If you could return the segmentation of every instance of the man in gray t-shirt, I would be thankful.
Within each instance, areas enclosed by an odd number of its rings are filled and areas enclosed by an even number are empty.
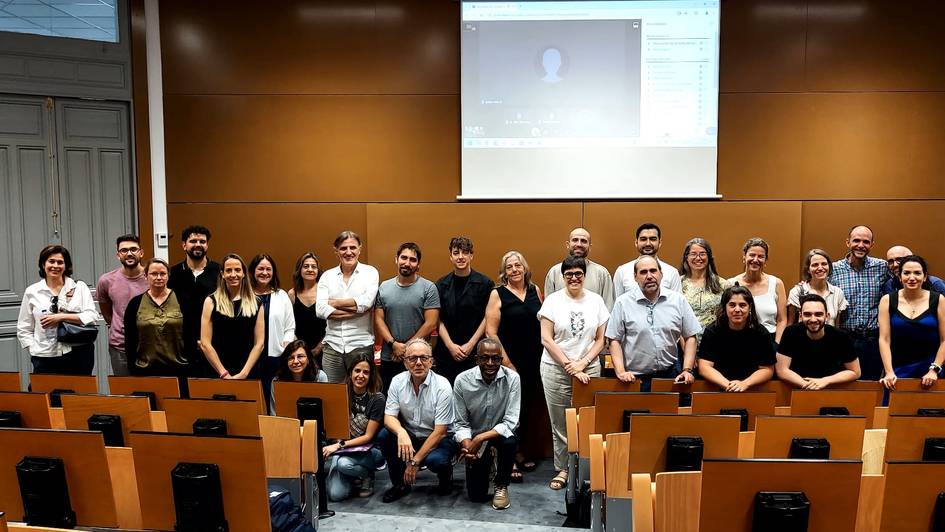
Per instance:
[[[376,335],[383,341],[380,372],[386,393],[394,376],[404,370],[403,358],[406,341],[416,338],[427,338],[435,329],[438,323],[440,302],[438,292],[434,283],[418,275],[421,257],[421,251],[418,245],[412,242],[406,242],[399,246],[395,260],[398,270],[398,275],[381,283],[379,287],[374,318]]]

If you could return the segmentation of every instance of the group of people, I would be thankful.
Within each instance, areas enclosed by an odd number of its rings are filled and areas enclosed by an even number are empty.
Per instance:
[[[383,495],[386,503],[406,496],[423,466],[439,476],[438,492],[450,491],[454,457],[466,460],[468,494],[472,500],[488,500],[490,465],[496,463],[492,504],[498,510],[510,506],[509,485],[533,470],[546,438],[538,428],[546,411],[550,422],[556,472],[548,487],[561,490],[567,483],[565,409],[570,406],[573,389],[602,374],[601,354],[609,352],[617,378],[648,391],[652,378],[672,378],[689,384],[698,376],[732,392],[742,392],[776,377],[803,389],[820,389],[861,378],[879,380],[892,389],[898,378],[915,377],[928,387],[937,380],[945,362],[945,305],[938,304],[945,282],[929,275],[926,261],[901,245],[890,248],[886,261],[870,256],[874,238],[868,226],[853,226],[846,241],[848,255],[834,262],[823,249],[812,249],[804,257],[801,282],[788,290],[782,280],[765,272],[770,246],[761,238],[750,238],[742,248],[744,271],[726,280],[717,273],[711,245],[702,237],[687,241],[678,268],[660,259],[662,236],[659,226],[647,222],[636,229],[634,243],[639,256],[611,272],[590,260],[591,234],[576,227],[566,241],[567,256],[548,270],[541,291],[523,254],[511,250],[502,257],[497,282],[472,269],[473,243],[466,237],[451,238],[448,247],[452,271],[433,283],[419,275],[422,255],[419,245],[406,241],[395,251],[396,276],[381,283],[377,269],[359,261],[362,241],[354,231],[340,232],[333,244],[339,265],[323,271],[317,255],[307,251],[297,259],[290,290],[282,290],[275,260],[263,253],[246,262],[230,253],[219,264],[208,259],[210,229],[192,225],[181,232],[185,260],[172,266],[157,257],[145,262],[138,238],[129,234],[116,239],[119,268],[101,277],[95,294],[109,329],[109,350],[114,374],[208,376],[230,379],[259,378],[269,398],[273,380],[347,382],[350,396],[350,439],[325,446],[332,499],[373,493],[374,470],[386,461],[393,486]],[[31,354],[34,372],[90,374],[93,347],[58,342],[56,330],[61,322],[89,325],[98,317],[89,287],[72,279],[71,255],[63,246],[47,246],[39,255],[40,280],[25,291],[18,326],[19,341]]]

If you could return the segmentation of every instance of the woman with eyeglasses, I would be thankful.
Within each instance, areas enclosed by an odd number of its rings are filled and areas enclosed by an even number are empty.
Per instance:
[[[83,282],[72,279],[72,260],[69,251],[61,245],[48,245],[40,253],[38,263],[40,281],[28,286],[24,292],[17,323],[17,336],[21,346],[29,351],[34,373],[74,375],[92,375],[94,364],[94,343],[79,345],[68,345],[59,341],[57,333],[59,325],[64,322],[79,325],[91,325],[97,322],[98,314],[89,287]]]
[[[559,490],[567,485],[567,445],[565,410],[571,407],[572,389],[572,376],[583,385],[601,374],[601,365],[598,357],[604,345],[604,332],[610,315],[601,296],[583,288],[587,265],[583,257],[567,256],[561,264],[561,271],[567,288],[548,295],[539,312],[543,350],[540,369],[546,402],[551,422],[556,474],[549,484],[550,489]]]
[[[124,325],[129,371],[132,375],[151,376],[170,376],[185,377],[188,371],[189,363],[184,354],[184,330],[185,324],[181,307],[176,294],[167,287],[170,268],[167,262],[159,258],[152,258],[145,264],[145,274],[148,284],[147,291],[131,299],[124,314]]]
[[[205,299],[202,318],[200,347],[213,374],[224,379],[246,379],[256,376],[255,366],[263,350],[265,330],[265,312],[260,312],[261,306],[249,283],[245,262],[239,255],[230,253],[223,258],[216,291]]]
[[[517,372],[521,379],[522,398],[521,405],[520,451],[516,458],[517,463],[512,479],[520,479],[521,471],[532,472],[537,466],[536,462],[526,455],[539,455],[544,447],[538,438],[543,421],[545,409],[541,387],[540,365],[542,350],[541,329],[537,314],[542,305],[540,289],[531,281],[531,271],[523,255],[516,251],[509,251],[501,259],[499,274],[500,285],[492,290],[487,306],[485,335],[498,339],[503,347],[504,365]]]
[[[719,276],[715,266],[712,248],[705,239],[697,237],[688,241],[684,249],[680,266],[682,293],[692,308],[703,330],[709,325],[715,321],[720,304],[722,292],[731,285],[729,281]],[[696,335],[697,341],[701,341],[702,333]]]

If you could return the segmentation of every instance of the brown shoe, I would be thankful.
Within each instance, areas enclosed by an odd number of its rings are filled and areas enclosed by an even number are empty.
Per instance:
[[[509,509],[511,503],[507,486],[495,486],[494,491],[494,495],[492,501],[492,507],[497,510]]]

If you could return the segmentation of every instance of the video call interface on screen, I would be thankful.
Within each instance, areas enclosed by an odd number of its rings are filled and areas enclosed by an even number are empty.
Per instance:
[[[712,166],[710,193],[714,193],[714,156],[717,145],[719,1],[563,1],[509,2],[465,1],[462,6],[461,39],[462,146],[464,158],[470,158],[463,170],[478,173],[492,169],[500,161],[507,166],[511,154],[497,155],[492,161],[484,151],[559,148],[609,150],[603,160],[625,160],[639,157],[646,168],[666,159],[666,155],[647,148],[682,149],[692,158],[690,166],[678,170],[690,173],[692,165]]]

